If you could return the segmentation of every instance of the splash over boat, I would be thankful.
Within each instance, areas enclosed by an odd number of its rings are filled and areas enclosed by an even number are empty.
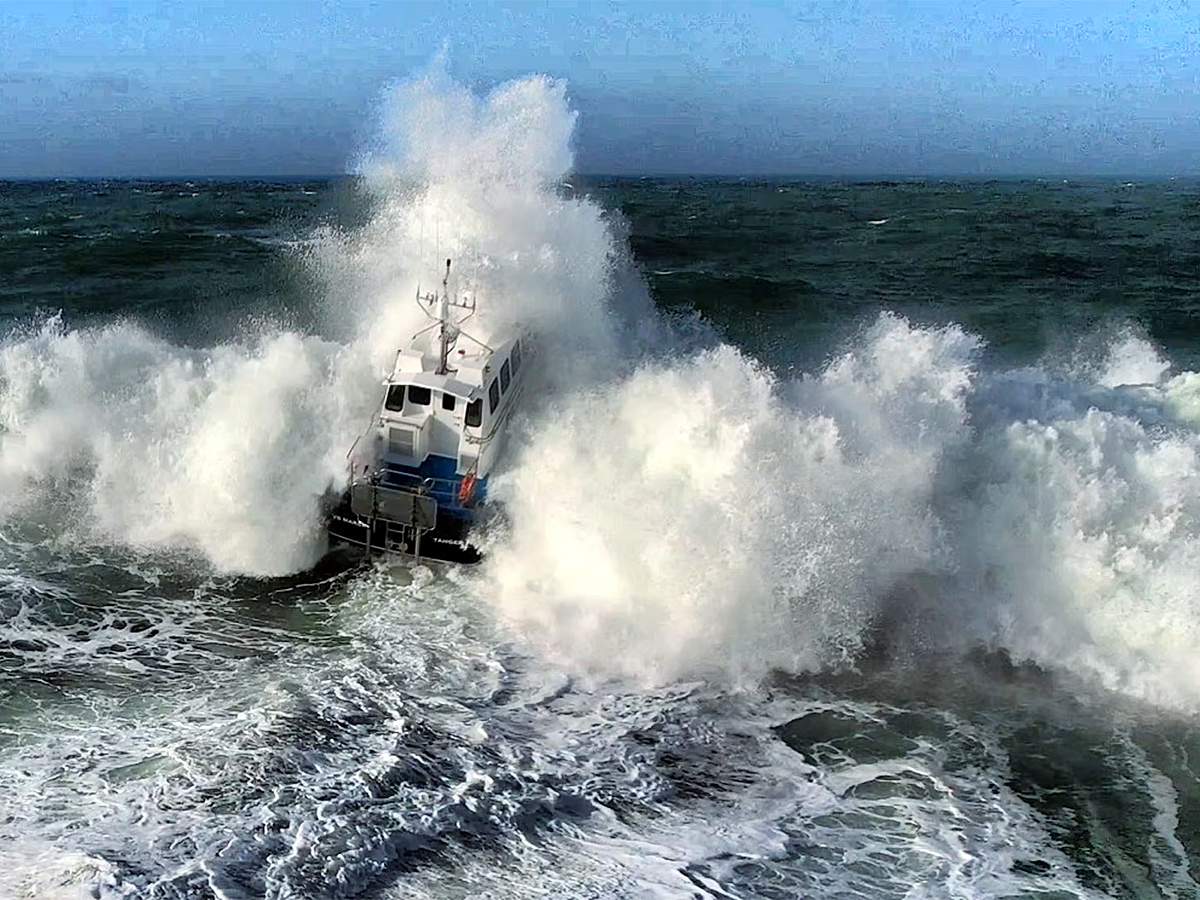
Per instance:
[[[416,301],[432,322],[398,351],[392,371],[383,383],[383,396],[374,419],[348,452],[348,485],[327,518],[331,549],[343,548],[468,564],[478,562],[481,554],[470,533],[484,512],[489,477],[504,442],[506,428],[522,392],[530,340],[521,330],[507,335],[472,334],[463,327],[477,312],[474,293],[449,291],[450,259],[439,292],[417,293]]]

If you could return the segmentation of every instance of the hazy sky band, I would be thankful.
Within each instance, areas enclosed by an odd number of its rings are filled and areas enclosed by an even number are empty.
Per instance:
[[[375,100],[386,83],[424,69],[443,47],[451,76],[483,89],[533,71],[564,78],[580,115],[577,166],[583,171],[625,173],[988,174],[1194,174],[1200,141],[1200,12],[1183,4],[991,3],[488,4],[434,3],[0,4],[0,176],[323,174],[340,172],[372,133]]]

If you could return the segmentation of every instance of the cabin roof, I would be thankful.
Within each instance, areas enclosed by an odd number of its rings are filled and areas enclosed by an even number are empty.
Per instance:
[[[463,381],[455,377],[454,373],[442,375],[432,372],[400,373],[396,372],[387,384],[411,384],[441,391],[465,399],[470,398],[473,392],[477,391],[481,384]]]
[[[511,346],[520,335],[516,335],[488,349],[470,342],[451,350],[448,361],[450,371],[444,375],[437,374],[438,354],[415,347],[403,348],[398,352],[392,374],[387,380],[387,384],[413,384],[443,391],[459,397],[468,398],[472,392],[481,389],[493,374],[494,357],[498,360],[506,359]]]

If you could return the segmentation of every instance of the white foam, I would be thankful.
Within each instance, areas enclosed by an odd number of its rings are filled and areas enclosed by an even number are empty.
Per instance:
[[[1000,377],[979,397],[980,431],[969,474],[976,480],[954,512],[958,576],[963,579],[957,601],[981,614],[980,635],[1021,657],[1088,676],[1109,688],[1171,706],[1193,706],[1200,701],[1200,601],[1193,587],[1200,558],[1200,437],[1188,424],[1172,420],[1172,386],[1107,391],[1046,377],[1036,381]]]
[[[0,515],[47,506],[69,506],[65,526],[81,540],[109,540],[145,547],[194,546],[221,568],[261,572],[293,571],[313,561],[319,542],[318,499],[339,473],[344,444],[353,432],[349,385],[365,386],[362,371],[334,345],[291,334],[266,334],[240,346],[223,346],[200,352],[174,347],[127,323],[70,331],[55,319],[31,334],[0,344],[0,489]]]
[[[330,328],[344,343],[251,326],[242,342],[198,350],[172,346],[129,322],[71,331],[56,319],[0,342],[0,517],[40,516],[57,507],[71,539],[104,541],[155,549],[182,547],[198,550],[221,570],[268,574],[296,571],[313,563],[323,548],[319,501],[327,488],[344,480],[344,455],[378,400],[378,375],[425,320],[413,299],[418,282],[440,279],[440,257],[455,258],[455,286],[478,294],[482,335],[511,321],[525,322],[543,333],[558,380],[579,380],[616,359],[607,305],[614,242],[601,208],[588,200],[559,197],[556,183],[570,165],[569,138],[573,121],[562,85],[541,77],[515,81],[482,99],[435,76],[398,86],[384,102],[383,144],[405,143],[405,157],[373,156],[364,164],[375,213],[361,230],[319,232],[304,252],[327,282]]]
[[[611,274],[618,249],[605,212],[591,199],[566,197],[559,187],[572,165],[570,142],[576,116],[568,106],[565,84],[540,76],[509,82],[480,98],[435,67],[427,76],[393,86],[383,100],[380,138],[357,165],[376,204],[370,221],[355,233],[333,236],[315,256],[339,302],[348,302],[375,356],[387,359],[426,320],[412,300],[419,282],[428,288],[443,277],[443,259],[452,258],[452,289],[470,291],[479,299],[479,318],[468,323],[466,330],[484,335],[517,324],[533,328],[547,345],[547,356],[558,377],[614,364]]]
[[[0,892],[13,900],[80,900],[84,898],[103,896],[112,898],[133,897],[137,893],[133,887],[120,888],[113,867],[107,861],[76,852],[46,851],[23,853],[0,850]]]
[[[1152,870],[1154,884],[1169,897],[1191,897],[1200,892],[1200,888],[1190,871],[1191,865],[1187,849],[1179,838],[1179,793],[1170,778],[1152,764],[1141,747],[1126,738],[1120,743],[1129,767],[1142,778],[1146,795],[1153,810],[1153,836],[1148,843],[1147,858]]]
[[[641,285],[624,268],[619,226],[594,201],[563,192],[575,119],[563,84],[540,76],[514,81],[480,98],[437,72],[394,87],[383,99],[379,141],[359,160],[371,213],[362,228],[319,230],[303,251],[328,288],[327,339],[252,327],[239,342],[198,350],[170,345],[129,322],[72,330],[53,320],[0,341],[0,518],[48,518],[65,539],[198,550],[221,570],[276,574],[306,567],[321,553],[320,494],[343,477],[343,456],[377,401],[379,373],[425,319],[412,299],[418,285],[439,281],[444,257],[454,258],[454,287],[480,297],[482,333],[519,321],[539,331],[547,388],[535,394],[495,490],[509,517],[489,535],[491,557],[476,586],[524,634],[575,671],[619,672],[659,682],[698,673],[752,679],[773,666],[799,671],[852,661],[898,585],[917,585],[957,644],[981,640],[1154,702],[1190,708],[1200,705],[1200,600],[1193,588],[1200,552],[1200,392],[1195,372],[1171,375],[1165,355],[1140,335],[1119,331],[1096,364],[981,373],[976,362],[977,339],[956,327],[930,328],[884,314],[812,376],[782,382],[738,349],[700,340],[653,314]]]
[[[729,346],[641,366],[635,373],[560,399],[539,419],[509,474],[494,486],[511,516],[511,531],[492,548],[489,573],[502,610],[568,662],[659,680],[699,671],[755,677],[773,665],[799,671],[844,659],[856,652],[881,594],[900,573],[931,564],[938,551],[937,525],[930,513],[930,497],[941,454],[965,436],[963,406],[976,342],[956,328],[923,332],[887,315],[870,330],[862,345],[835,361],[822,376],[781,389],[770,374]]]
[[[1145,336],[1130,333],[1126,333],[1110,344],[1097,383],[1107,387],[1126,385],[1157,384],[1172,366]]]

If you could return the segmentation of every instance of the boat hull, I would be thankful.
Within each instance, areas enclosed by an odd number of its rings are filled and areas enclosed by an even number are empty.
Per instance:
[[[419,493],[361,484],[356,484],[346,491],[327,516],[327,528],[331,551],[341,549],[368,555],[383,554],[422,560],[427,559],[458,564],[473,565],[481,560],[480,550],[467,540],[471,522],[461,518],[439,513],[436,501]]]

